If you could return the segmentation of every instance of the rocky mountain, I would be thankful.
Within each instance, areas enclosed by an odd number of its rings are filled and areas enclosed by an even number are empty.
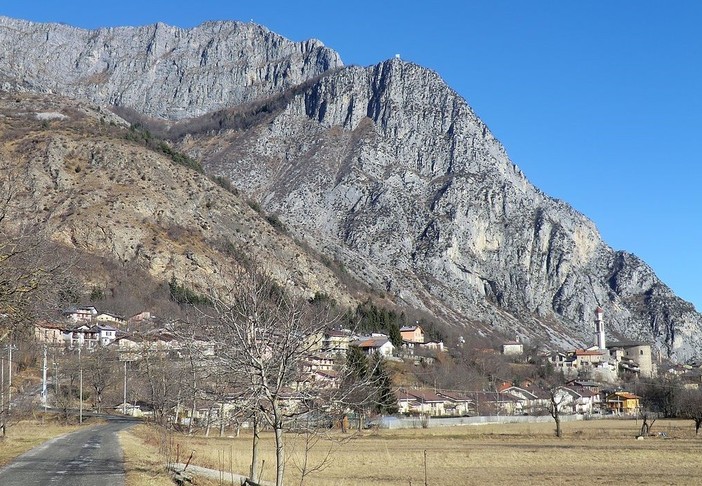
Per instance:
[[[681,360],[698,354],[702,340],[702,319],[693,306],[676,297],[643,261],[628,253],[611,249],[601,238],[594,224],[565,203],[549,197],[533,186],[509,159],[503,147],[463,100],[436,73],[396,58],[370,67],[343,67],[337,54],[315,41],[293,43],[255,25],[232,22],[209,23],[187,31],[162,25],[85,31],[65,26],[0,19],[0,38],[6,49],[0,56],[0,75],[5,89],[57,93],[111,109],[170,138],[176,146],[202,162],[208,173],[227,177],[244,194],[259,201],[266,211],[274,214],[299,238],[390,299],[425,310],[437,319],[471,334],[513,336],[554,347],[592,345],[594,308],[603,306],[610,338],[650,341],[664,354]],[[199,223],[186,213],[202,209],[194,205],[183,207],[184,228],[195,228]],[[116,211],[132,210],[127,189],[116,201]],[[193,198],[206,199],[204,186],[190,186]],[[134,252],[126,251],[124,258],[137,258]],[[310,265],[299,272],[317,272]],[[106,247],[114,236],[104,235]]]
[[[281,284],[308,298],[323,293],[346,305],[354,302],[345,286],[318,256],[283,232],[235,191],[188,167],[175,163],[172,156],[158,152],[145,144],[142,134],[130,129],[123,120],[95,106],[54,95],[0,92],[0,192],[12,195],[7,225],[19,227],[25,225],[41,228],[41,235],[71,250],[70,257],[59,251],[76,280],[88,289],[95,288],[110,297],[118,286],[128,286],[128,292],[122,292],[122,308],[135,313],[153,301],[148,294],[156,292],[156,287],[172,280],[203,296],[236,288],[239,271],[253,262],[261,266]]]

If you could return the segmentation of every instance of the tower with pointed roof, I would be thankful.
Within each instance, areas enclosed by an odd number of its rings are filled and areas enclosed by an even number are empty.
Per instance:
[[[604,329],[603,314],[604,312],[602,308],[598,306],[595,310],[595,343],[597,347],[601,350],[605,350],[606,348],[605,333]]]

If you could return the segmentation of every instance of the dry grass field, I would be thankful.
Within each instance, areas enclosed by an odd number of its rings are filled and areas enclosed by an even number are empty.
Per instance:
[[[702,437],[696,439],[691,421],[656,421],[651,433],[666,434],[641,440],[635,439],[641,423],[633,420],[595,420],[564,423],[564,438],[553,438],[553,423],[466,426],[447,428],[368,431],[347,437],[341,442],[342,434],[335,432],[328,441],[318,442],[309,455],[313,465],[332,447],[333,455],[326,468],[310,475],[304,483],[312,486],[379,485],[424,485],[424,450],[427,458],[427,485],[538,484],[566,483],[580,477],[592,482],[659,485],[664,484],[700,484],[702,476]],[[129,432],[133,439],[150,446],[154,450],[167,443],[174,452],[178,443],[182,462],[194,451],[192,464],[228,471],[243,473],[247,472],[250,453],[250,436],[243,434],[238,438],[191,438],[176,434],[166,438],[150,427],[142,426]],[[288,484],[298,484],[300,476],[294,462],[300,459],[305,442],[288,435],[288,452],[291,457],[287,466],[286,476]],[[262,442],[264,464],[263,479],[274,479],[272,437],[264,436]],[[199,480],[198,484],[219,484]]]

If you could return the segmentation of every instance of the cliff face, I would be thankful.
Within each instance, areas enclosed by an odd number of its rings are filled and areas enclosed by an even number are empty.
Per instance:
[[[238,22],[212,22],[187,30],[161,24],[132,28],[113,28],[88,31],[64,25],[33,23],[0,17],[0,43],[4,47],[0,57],[0,79],[4,78],[6,87],[17,85],[29,90],[50,91],[100,104],[131,107],[148,116],[172,119],[197,115],[270,95],[341,65],[338,55],[315,40],[299,43],[294,43],[258,25]]]
[[[334,254],[365,281],[414,305],[426,308],[451,323],[461,323],[484,333],[497,331],[559,346],[592,345],[594,309],[599,305],[606,309],[608,332],[617,337],[655,342],[661,350],[682,357],[696,353],[702,322],[692,306],[676,297],[641,260],[632,255],[612,250],[603,242],[593,223],[566,204],[548,197],[530,184],[467,104],[434,73],[413,64],[392,60],[367,69],[349,68],[329,74],[296,95],[264,122],[251,129],[222,131],[215,137],[194,138],[184,144],[208,163],[212,171],[226,174],[285,220],[327,252]]]
[[[696,354],[702,341],[702,317],[687,303],[676,297],[639,258],[606,246],[593,223],[564,203],[550,198],[531,185],[463,99],[431,71],[396,59],[367,68],[341,68],[338,56],[315,42],[294,44],[253,25],[231,23],[209,24],[187,31],[161,26],[88,32],[61,26],[26,24],[0,20],[0,38],[11,47],[0,61],[0,71],[26,88],[56,90],[97,103],[119,104],[147,115],[182,120],[171,126],[181,148],[203,161],[210,172],[228,176],[238,188],[260,201],[267,211],[277,213],[294,234],[341,263],[357,277],[400,302],[423,308],[448,324],[486,335],[498,332],[557,347],[593,344],[594,308],[604,307],[607,331],[612,337],[651,341],[663,352],[680,359]],[[53,62],[40,54],[59,33],[65,39],[66,61],[54,67],[62,81],[48,80],[43,66]],[[24,33],[22,44],[8,31],[12,27]],[[85,82],[98,72],[102,84]]]

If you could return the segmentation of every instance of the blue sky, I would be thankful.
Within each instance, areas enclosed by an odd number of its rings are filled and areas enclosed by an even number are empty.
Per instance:
[[[702,37],[699,33],[702,3],[695,0],[665,2],[644,0],[630,1],[570,2],[561,0],[521,2],[516,0],[444,1],[431,8],[427,2],[358,0],[353,2],[313,1],[179,1],[61,2],[43,0],[0,5],[0,15],[43,22],[62,22],[84,28],[123,25],[143,25],[159,21],[188,28],[207,20],[253,20],[294,41],[315,37],[338,52],[346,64],[371,65],[400,53],[401,57],[437,71],[451,87],[460,93],[503,143],[511,157],[533,183],[547,193],[565,201],[595,221],[606,242],[615,248],[630,251],[643,258],[676,293],[702,309],[702,289],[697,280],[702,271],[702,255],[698,250],[702,202]]]

